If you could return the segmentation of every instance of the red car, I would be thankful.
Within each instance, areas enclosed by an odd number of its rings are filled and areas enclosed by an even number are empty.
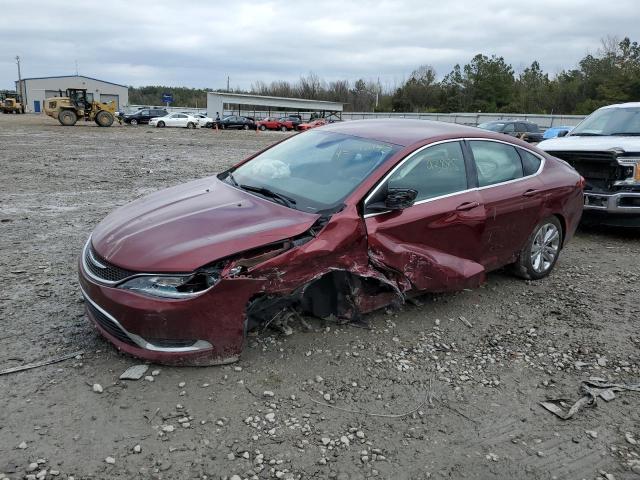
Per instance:
[[[328,122],[324,119],[317,119],[306,123],[302,123],[298,125],[297,129],[301,131],[305,131],[317,127],[326,125]]]
[[[151,361],[176,364],[217,364],[238,360],[248,330],[294,312],[356,321],[362,314],[425,292],[443,292],[479,286],[489,271],[509,265],[518,276],[536,280],[550,274],[564,245],[571,239],[581,217],[584,179],[567,164],[518,139],[470,127],[418,120],[366,120],[338,123],[289,138],[258,153],[221,174],[160,191],[115,210],[100,223],[89,238],[79,261],[79,275],[89,317],[101,333],[120,349]]]
[[[263,131],[268,130],[266,129],[273,130],[278,130],[287,131],[288,129],[286,125],[278,119],[274,117],[269,117],[264,119],[256,122],[256,127]]]

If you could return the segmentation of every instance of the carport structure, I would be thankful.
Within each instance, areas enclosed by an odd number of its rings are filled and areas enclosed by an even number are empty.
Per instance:
[[[334,115],[340,118],[345,104],[338,102],[324,101],[281,97],[265,96],[246,94],[211,92],[207,92],[207,111],[210,116],[218,112],[221,114],[225,111],[225,105],[231,106],[228,110],[237,111],[240,116],[243,106],[250,107],[255,111],[256,107],[266,107],[265,110],[270,117],[272,110],[279,111],[278,109],[286,109],[291,113],[303,111],[314,112],[319,112],[321,117],[326,117]],[[250,109],[245,108],[245,111]]]

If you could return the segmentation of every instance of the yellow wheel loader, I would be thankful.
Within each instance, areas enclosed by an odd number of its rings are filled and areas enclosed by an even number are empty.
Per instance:
[[[99,127],[108,127],[112,125],[115,119],[116,105],[113,101],[106,103],[97,102],[87,96],[87,89],[75,89],[71,88],[66,90],[65,97],[60,91],[60,96],[49,98],[44,101],[44,110],[47,115],[58,120],[62,126],[73,126],[80,119],[87,121],[94,121]]]
[[[23,105],[20,100],[19,95],[15,94],[4,94],[0,102],[0,110],[5,114],[15,113],[16,114],[21,114],[25,113]]]

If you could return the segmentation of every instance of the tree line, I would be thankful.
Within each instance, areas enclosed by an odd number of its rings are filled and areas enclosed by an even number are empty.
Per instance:
[[[457,65],[439,81],[435,68],[427,64],[418,67],[399,86],[382,87],[378,81],[361,79],[355,81],[341,80],[326,82],[313,72],[303,76],[297,82],[275,81],[268,84],[261,81],[254,82],[248,91],[235,88],[234,92],[344,102],[346,111],[415,112],[490,112],[548,114],[587,114],[604,105],[628,101],[640,101],[640,45],[626,37],[621,41],[611,38],[603,39],[601,49],[595,54],[589,54],[580,60],[576,68],[564,70],[553,77],[544,72],[537,60],[516,75],[513,66],[502,57],[477,54],[465,65]],[[174,95],[174,104],[187,107],[206,106],[206,89],[196,89],[155,86],[129,87],[130,104],[154,105],[161,101],[162,93],[169,92]]]

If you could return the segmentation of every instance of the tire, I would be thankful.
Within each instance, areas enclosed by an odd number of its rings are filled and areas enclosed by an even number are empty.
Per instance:
[[[194,129],[195,127],[194,123],[192,122],[188,122],[187,125],[187,129]]]
[[[58,115],[58,119],[60,123],[64,126],[74,126],[77,121],[77,117],[76,113],[72,110],[62,110]]]
[[[95,118],[95,122],[101,127],[109,127],[113,124],[114,120],[114,116],[110,113],[106,111],[102,110],[97,113]]]
[[[551,273],[557,261],[561,250],[563,239],[563,232],[561,223],[557,217],[551,216],[538,223],[534,228],[519,256],[518,260],[514,263],[514,273],[522,278],[532,280],[542,279]]]
[[[260,127],[259,127],[261,131],[265,131],[267,129],[265,125],[260,125]]]
[[[134,126],[136,126],[138,123],[137,119],[131,119],[129,123]]]
[[[281,131],[284,132],[288,131],[288,128],[284,125],[283,124],[280,128]]]
[[[244,130],[249,130],[250,127],[248,127],[250,126],[245,124],[243,127]]]
[[[157,128],[164,128],[165,126],[165,122],[163,121],[159,121],[157,124]]]

